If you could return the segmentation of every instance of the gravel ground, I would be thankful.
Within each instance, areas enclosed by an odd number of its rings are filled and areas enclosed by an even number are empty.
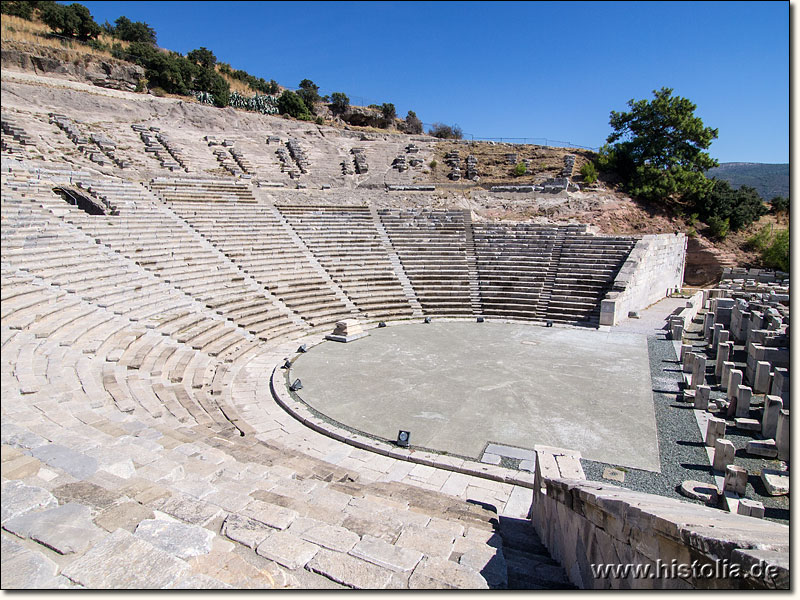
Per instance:
[[[682,372],[672,342],[666,338],[666,332],[659,331],[648,337],[648,344],[660,454],[661,473],[625,468],[587,460],[580,461],[588,479],[612,484],[638,491],[676,498],[699,504],[703,503],[683,497],[678,490],[684,480],[693,480],[714,484],[713,471],[703,444],[702,436],[693,413],[693,403],[684,401],[681,390]],[[735,464],[748,470],[746,497],[762,502],[765,508],[765,519],[789,524],[789,496],[768,496],[759,474],[763,468],[780,469],[780,461],[748,455],[745,450],[748,440],[761,439],[759,435],[736,429],[733,419],[729,419],[725,437],[736,446]],[[606,466],[625,471],[624,484],[604,479],[602,475]],[[753,396],[750,417],[759,419],[763,403],[763,395]],[[696,352],[705,348],[701,338],[689,335]],[[743,349],[737,347],[734,356],[735,363],[743,363],[746,359]],[[710,399],[724,398],[724,392],[713,390]],[[708,384],[715,385],[714,376],[708,376]],[[713,370],[713,363],[709,361],[709,370]],[[719,418],[725,415],[715,414]]]

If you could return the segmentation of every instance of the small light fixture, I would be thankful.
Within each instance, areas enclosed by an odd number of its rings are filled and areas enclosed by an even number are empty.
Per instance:
[[[384,321],[380,321],[378,324],[379,329],[380,328],[387,327],[386,323]]]
[[[291,361],[287,358],[281,368],[284,369],[290,369],[292,365]]]
[[[410,432],[403,430],[399,430],[397,438],[396,444],[401,447],[409,447]]]
[[[424,319],[424,323],[428,324],[431,323],[431,318],[429,317],[425,317]]]
[[[303,388],[302,384],[300,379],[297,379],[291,384],[289,389],[292,391],[296,391]]]
[[[302,344],[298,349],[297,352],[299,353],[303,353],[307,352],[307,348],[306,344]]]
[[[484,321],[484,317],[480,316],[476,318],[478,323],[483,323]]]
[[[546,323],[546,327],[553,327],[553,321],[551,320],[547,320]]]

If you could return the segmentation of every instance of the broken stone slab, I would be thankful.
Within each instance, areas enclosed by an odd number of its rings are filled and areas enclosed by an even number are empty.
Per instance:
[[[750,431],[760,431],[761,427],[761,423],[757,419],[745,418],[735,418],[735,425],[738,429]]]
[[[103,511],[95,517],[94,523],[109,532],[113,532],[117,529],[121,528],[132,533],[140,522],[147,519],[153,519],[154,515],[153,511],[137,502],[127,501],[110,507]]]
[[[409,580],[409,589],[488,589],[488,585],[485,579],[474,570],[468,567],[440,557],[425,557],[415,569]]]
[[[683,481],[680,487],[680,493],[688,498],[699,500],[706,503],[713,504],[717,504],[718,495],[718,491],[715,485],[693,480]]]
[[[118,529],[93,546],[86,554],[69,564],[63,569],[62,574],[71,580],[87,588],[98,589],[160,589],[167,588],[192,574],[191,570],[187,563],[122,529]]]
[[[740,498],[737,509],[737,514],[758,518],[763,518],[765,514],[765,509],[763,503],[747,498]]]
[[[731,441],[723,439],[717,439],[714,447],[715,453],[714,451],[713,469],[716,471],[725,472],[727,466],[734,462],[735,450],[735,446]]]
[[[58,587],[57,574],[59,565],[42,554],[26,548],[9,537],[2,536],[2,569],[0,569],[0,587],[5,590],[12,589],[50,589]]]
[[[349,552],[352,556],[396,572],[407,572],[413,570],[423,556],[421,552],[408,548],[399,547],[388,543],[384,540],[365,534],[361,539]]]
[[[767,458],[776,458],[778,453],[777,445],[773,439],[766,440],[752,440],[747,443],[746,452],[750,454]]]
[[[67,447],[57,444],[49,444],[31,449],[31,454],[36,458],[50,466],[64,471],[77,479],[86,479],[92,476],[98,470],[98,464],[97,460],[84,454]]]
[[[91,518],[91,511],[88,507],[74,503],[70,503],[40,512],[29,512],[8,520],[2,527],[8,531],[24,539],[30,538],[61,554],[79,553],[85,550],[101,537],[105,532],[93,524]]]
[[[311,527],[302,533],[300,537],[304,540],[338,552],[347,552],[351,550],[360,539],[358,535],[342,527],[322,523]]]
[[[294,520],[298,517],[299,513],[295,510],[259,500],[255,500],[240,511],[242,515],[249,517],[266,525],[274,529],[283,530],[289,527]]]
[[[776,496],[789,494],[789,472],[766,469],[762,469],[760,477],[769,495]]]
[[[210,552],[212,541],[215,536],[213,532],[198,526],[160,519],[150,519],[140,522],[133,535],[149,542],[155,546],[181,559],[185,559]]]
[[[232,540],[254,549],[271,534],[275,530],[254,519],[236,514],[230,514],[226,519],[221,530],[222,534]]]
[[[8,520],[34,510],[45,510],[59,506],[57,498],[44,488],[28,485],[16,480],[2,482],[2,502],[0,506],[0,523],[5,524]]]
[[[742,467],[730,464],[726,467],[725,471],[723,492],[732,492],[740,496],[744,496],[746,491],[748,471]]]
[[[261,542],[256,549],[256,553],[291,570],[302,568],[320,551],[320,547],[312,543],[303,540],[297,536],[285,531],[277,531]]]

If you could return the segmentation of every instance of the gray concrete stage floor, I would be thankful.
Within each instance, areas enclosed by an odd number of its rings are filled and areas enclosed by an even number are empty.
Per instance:
[[[536,443],[579,450],[586,459],[659,472],[660,462],[646,338],[645,334],[487,322],[483,323],[457,321],[398,325],[372,330],[370,336],[350,343],[324,342],[296,359],[290,377],[302,379],[301,399],[321,413],[356,430],[394,441],[400,428],[411,431],[411,444],[478,459],[489,442],[532,449]]]

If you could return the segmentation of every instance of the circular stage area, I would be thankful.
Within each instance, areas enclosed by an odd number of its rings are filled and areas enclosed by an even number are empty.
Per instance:
[[[398,325],[370,330],[370,336],[348,343],[326,341],[296,358],[289,378],[302,380],[301,399],[319,413],[353,429],[388,440],[395,440],[400,429],[411,431],[411,445],[480,460],[486,450],[504,446],[533,450],[534,445],[548,445],[580,451],[585,459],[659,472],[660,464],[646,336],[639,334],[490,322],[480,323],[455,321]]]

